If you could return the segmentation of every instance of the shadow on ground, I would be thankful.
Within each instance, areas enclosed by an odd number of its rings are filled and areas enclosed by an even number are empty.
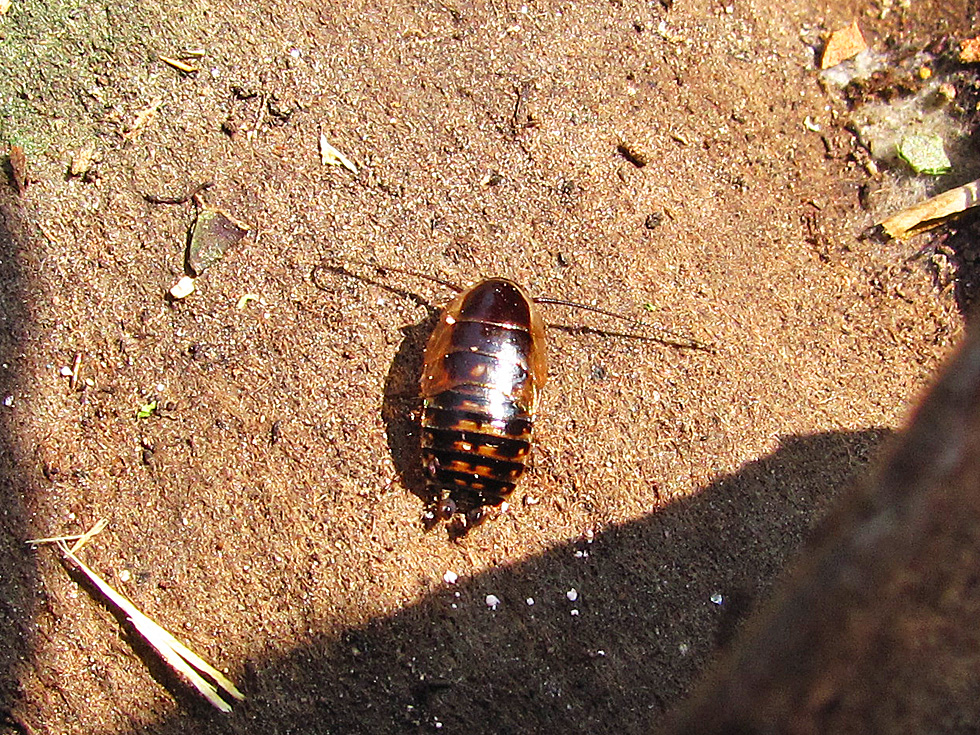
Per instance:
[[[35,489],[32,478],[24,476],[23,467],[33,467],[35,463],[22,461],[23,450],[13,439],[22,434],[17,428],[23,394],[19,366],[24,348],[29,338],[29,317],[26,294],[19,267],[21,253],[27,250],[17,205],[11,203],[5,193],[0,203],[0,628],[4,633],[4,644],[0,649],[0,726],[18,727],[12,710],[19,694],[18,683],[19,671],[28,658],[38,588],[38,576],[33,552],[24,544],[27,521],[26,501]]]
[[[227,733],[274,733],[431,731],[505,734],[527,732],[640,732],[662,723],[666,711],[681,700],[719,646],[725,643],[799,546],[814,519],[867,462],[889,431],[873,429],[852,433],[829,433],[785,439],[778,451],[705,488],[701,493],[643,518],[599,532],[590,544],[586,539],[560,544],[541,556],[433,590],[416,605],[335,638],[313,638],[282,658],[250,661],[237,677],[249,699],[228,717],[206,713],[203,704],[144,732],[181,733],[195,730],[205,718],[209,731]],[[485,604],[489,593],[501,599],[495,612]],[[574,588],[579,594],[573,602],[566,593]],[[735,526],[722,519],[740,518]]]

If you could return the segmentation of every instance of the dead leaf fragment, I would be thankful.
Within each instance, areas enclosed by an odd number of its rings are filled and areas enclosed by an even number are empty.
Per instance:
[[[321,133],[319,139],[319,144],[321,160],[321,165],[343,166],[355,174],[359,173],[357,167],[350,159],[329,143],[327,137]]]
[[[197,216],[193,228],[187,255],[187,266],[193,275],[199,276],[212,265],[222,259],[226,252],[243,238],[251,228],[222,210],[205,208]]]
[[[962,41],[960,45],[959,60],[962,64],[976,63],[980,62],[980,36]]]
[[[825,70],[855,56],[867,48],[867,44],[855,20],[850,26],[832,33],[825,47],[821,60],[821,69]]]
[[[0,15],[5,15],[10,9],[12,5],[12,0],[0,0]]]
[[[146,106],[137,113],[133,122],[124,132],[123,136],[124,140],[132,140],[136,138],[140,132],[148,123],[152,121],[163,102],[162,96],[157,96]]]

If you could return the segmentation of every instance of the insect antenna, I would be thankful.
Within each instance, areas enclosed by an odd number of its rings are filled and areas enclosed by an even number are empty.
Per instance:
[[[552,328],[565,329],[572,332],[601,334],[606,336],[625,337],[657,342],[668,346],[703,351],[712,353],[716,351],[714,346],[687,336],[675,333],[637,318],[597,307],[567,300],[548,297],[538,297],[533,299],[535,303],[570,307],[625,321],[652,332],[655,336],[607,331],[585,326],[573,327],[549,324]]]
[[[390,272],[399,273],[415,277],[442,285],[456,292],[462,292],[464,288],[456,284],[438,277],[412,270],[388,265],[384,265],[346,256],[333,256],[334,263],[327,262],[332,258],[326,258],[317,266],[334,272],[357,278],[358,276],[344,268],[343,264],[348,264],[361,266],[374,269],[382,276]]]

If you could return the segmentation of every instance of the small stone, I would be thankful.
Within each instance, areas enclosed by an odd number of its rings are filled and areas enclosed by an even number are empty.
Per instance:
[[[937,90],[937,95],[943,103],[948,103],[955,99],[957,94],[956,87],[952,84],[948,82],[941,83]]]
[[[960,45],[959,61],[964,64],[975,63],[980,62],[980,36],[962,41]]]
[[[12,407],[14,403],[14,395],[7,395],[3,400],[3,405],[7,407]]]
[[[73,374],[72,368],[68,366],[62,366],[59,372],[61,376],[66,377],[71,377]]]
[[[179,300],[188,297],[194,290],[194,279],[185,275],[178,280],[171,288],[169,292],[172,298]]]
[[[572,609],[570,612],[571,616],[579,616],[579,610],[577,609]]]
[[[645,217],[644,225],[646,229],[651,230],[655,229],[662,224],[664,216],[662,212],[653,212]]]
[[[69,168],[70,175],[74,177],[83,175],[89,172],[96,158],[96,147],[94,142],[89,142],[73,155]]]
[[[710,597],[710,601],[714,604],[718,605],[722,605],[724,600],[722,594],[715,592]]]
[[[458,579],[458,575],[453,571],[449,570],[444,573],[443,577],[443,581],[447,584],[451,585],[456,583]]]
[[[638,168],[645,167],[651,158],[647,153],[631,143],[624,142],[620,142],[616,149],[618,153],[629,162]]]
[[[534,599],[530,597],[529,596],[526,600],[526,604],[529,606],[533,606],[535,603]]]
[[[574,602],[578,599],[578,593],[575,588],[571,588],[567,593],[566,591],[566,597],[569,601]]]
[[[128,582],[131,578],[131,574],[129,570],[123,569],[118,573],[118,577],[121,582]]]
[[[867,48],[867,44],[855,20],[850,26],[832,33],[828,41],[821,58],[821,69],[825,70],[855,56]]]
[[[485,599],[486,604],[491,610],[495,610],[501,603],[500,599],[496,595],[488,594]]]

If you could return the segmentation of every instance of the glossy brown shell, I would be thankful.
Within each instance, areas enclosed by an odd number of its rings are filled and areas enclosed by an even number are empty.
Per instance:
[[[424,407],[422,422],[422,456],[430,490],[435,498],[450,499],[463,513],[487,505],[498,505],[512,493],[530,454],[534,418],[540,392],[546,382],[547,372],[543,322],[533,301],[517,284],[505,279],[496,278],[483,281],[458,295],[444,311],[426,347],[421,384]]]

